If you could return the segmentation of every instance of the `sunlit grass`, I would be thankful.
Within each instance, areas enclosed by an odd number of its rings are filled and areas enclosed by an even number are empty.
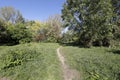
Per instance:
[[[79,71],[80,73],[81,80],[120,80],[120,51],[115,49],[114,50],[110,48],[98,47],[94,48],[96,47],[90,48],[81,48],[68,46],[66,47],[62,47],[61,51],[65,57],[66,61],[69,65],[70,67],[75,69]]]
[[[31,43],[27,44],[23,44],[14,46],[1,46],[0,49],[0,65],[4,65],[0,67],[0,77],[6,77],[11,79],[12,80],[62,80],[61,71],[60,65],[56,55],[56,48],[60,47],[59,46],[58,44],[50,43]],[[24,54],[27,56],[21,56],[19,59],[19,55],[18,56],[17,54],[18,60],[14,61],[13,60],[13,65],[6,68],[2,68],[5,66],[6,66],[4,59],[9,59],[4,56],[7,56],[9,54],[16,54],[14,53],[18,54]],[[6,62],[8,65],[12,62],[8,61],[10,62]],[[19,64],[18,64],[20,60],[23,61]],[[11,58],[13,58],[12,56]],[[22,58],[23,60],[21,60]],[[18,61],[18,63],[16,62]],[[13,53],[10,53],[11,52]],[[27,59],[24,59],[25,58]]]

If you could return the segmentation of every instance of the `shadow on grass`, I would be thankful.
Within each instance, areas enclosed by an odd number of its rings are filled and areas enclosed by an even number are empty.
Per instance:
[[[82,48],[86,48],[85,47],[77,43],[73,43],[75,42],[71,43],[59,43],[59,45],[64,46],[70,46]]]
[[[120,54],[120,50],[113,50],[113,53],[116,54]]]
[[[0,43],[0,46],[11,46],[18,45],[16,43]]]
[[[112,52],[114,54],[120,54],[120,50],[116,50],[114,49],[108,52]]]

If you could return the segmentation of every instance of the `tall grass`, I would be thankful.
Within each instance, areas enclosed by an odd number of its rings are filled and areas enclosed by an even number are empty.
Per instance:
[[[48,43],[30,43],[28,44],[23,44],[15,46],[1,46],[0,49],[0,77],[6,77],[10,79],[11,80],[62,80],[61,74],[61,70],[59,62],[56,56],[56,48],[60,47],[59,46],[58,44]]]
[[[67,46],[69,47],[63,47],[61,50],[61,51],[65,57],[66,58],[66,62],[73,68],[79,71],[80,73],[81,80],[120,80],[120,51],[115,49],[114,50],[110,48],[99,47],[95,48],[95,47],[88,49],[90,48],[83,48],[73,47]]]

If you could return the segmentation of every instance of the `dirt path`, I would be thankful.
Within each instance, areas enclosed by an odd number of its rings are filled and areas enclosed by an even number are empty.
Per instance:
[[[1,80],[10,80],[5,77],[1,78],[0,79]]]
[[[62,57],[62,53],[61,55],[60,50],[61,47],[60,46],[57,50],[57,54],[59,59],[60,60],[63,73],[64,80],[80,80],[79,75],[79,74],[76,70],[70,69],[68,65],[65,63],[65,59],[63,55]]]

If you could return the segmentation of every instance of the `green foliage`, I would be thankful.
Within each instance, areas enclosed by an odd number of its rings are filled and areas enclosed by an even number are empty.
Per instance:
[[[4,54],[0,56],[3,56],[1,61],[2,61],[4,65],[2,69],[5,69],[13,67],[20,65],[24,64],[23,63],[33,59],[37,57],[39,55],[37,54],[41,54],[39,53],[37,53],[37,49],[30,50],[32,49],[29,48],[25,49],[27,48],[23,49],[16,48],[14,49],[11,50],[11,49],[5,52],[8,54]],[[34,52],[34,56],[33,54]]]
[[[55,15],[48,18],[45,22],[33,21],[25,21],[20,12],[12,7],[3,7],[1,8],[0,9],[0,44],[10,43],[14,44],[23,43],[31,42],[33,39],[33,41],[42,42],[58,42],[58,41],[60,37],[62,22],[61,17],[59,15]]]
[[[7,29],[7,24],[1,20],[0,21],[0,43],[6,43],[10,42],[11,38],[9,33]]]
[[[46,79],[53,80],[62,80],[62,74],[59,62],[57,58],[56,52],[56,48],[60,46],[58,44],[48,43],[30,43],[28,44],[22,44],[15,46],[0,46],[0,77],[7,77],[11,80],[48,80]]]
[[[115,16],[114,9],[111,3],[111,0],[92,0],[94,1],[86,0],[67,0],[63,7],[62,13],[62,17],[65,23],[65,27],[69,27],[74,30],[74,31],[78,33],[79,37],[78,35],[78,39],[77,41],[81,44],[87,47],[89,47],[93,45],[102,46],[100,45],[104,46],[108,46],[111,45],[111,41],[113,38],[113,33],[114,25],[115,25],[113,21],[112,21]]]
[[[50,16],[46,22],[47,30],[48,28],[47,37],[47,41],[50,42],[59,42],[61,32],[62,26],[62,20],[60,15],[52,15],[54,16]]]
[[[30,32],[26,27],[24,23],[24,19],[18,10],[13,9],[15,8],[9,7],[4,7],[0,8],[0,44],[13,43],[11,44],[16,43],[14,44],[19,43],[23,43],[30,42],[31,40],[31,34]]]
[[[74,35],[76,35],[72,30],[71,32],[70,30],[62,34],[62,36],[60,42],[63,43],[72,43],[77,40],[77,36]]]
[[[25,24],[19,23],[20,24],[16,24],[8,27],[8,30],[11,35],[12,39],[16,42],[14,43],[26,43],[31,41],[32,39],[32,35],[29,30],[29,29],[26,28]]]
[[[32,41],[32,36],[30,30],[27,28],[26,28],[25,24],[21,23],[14,24],[8,23],[6,23],[2,21],[0,21],[0,42],[1,44],[10,43],[15,43],[13,44],[20,43],[24,43]]]
[[[41,42],[58,42],[60,38],[61,31],[62,25],[62,21],[60,16],[58,15],[54,15],[50,17],[44,22],[41,22],[37,21],[33,22],[30,28],[33,33],[33,37],[34,41]]]
[[[71,67],[72,68],[74,68],[80,72],[80,74],[81,80],[120,80],[120,52],[119,48],[114,49],[110,48],[99,47],[95,48],[96,47],[88,48],[83,48],[73,47],[67,46],[69,47],[63,47],[61,50],[61,54],[62,52],[65,57],[66,61]]]

